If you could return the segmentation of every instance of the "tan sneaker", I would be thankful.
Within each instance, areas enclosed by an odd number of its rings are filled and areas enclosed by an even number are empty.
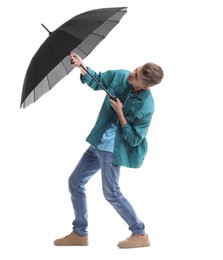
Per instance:
[[[149,239],[147,234],[142,234],[144,235],[133,235],[128,238],[125,240],[119,242],[117,246],[120,248],[131,248],[146,247],[150,246],[150,244]]]
[[[58,239],[55,240],[54,243],[55,246],[87,246],[88,244],[88,236],[81,236],[73,232],[68,235],[62,238]]]

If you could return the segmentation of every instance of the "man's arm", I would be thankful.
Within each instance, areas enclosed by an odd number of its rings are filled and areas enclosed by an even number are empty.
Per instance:
[[[110,100],[111,105],[116,112],[121,125],[123,130],[123,137],[131,146],[135,146],[137,145],[143,140],[147,133],[151,120],[153,112],[149,112],[139,119],[136,119],[134,125],[129,124],[125,117],[122,109],[123,105],[119,99],[117,97],[116,101]]]

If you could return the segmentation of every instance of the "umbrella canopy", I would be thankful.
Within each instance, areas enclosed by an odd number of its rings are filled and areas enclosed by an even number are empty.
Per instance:
[[[72,71],[73,67],[70,63],[70,59],[68,55],[71,51],[78,54],[83,59],[90,54],[95,47],[105,38],[112,29],[116,26],[127,11],[127,7],[119,7],[115,8],[107,8],[92,10],[78,15],[66,22],[54,31],[49,33],[48,38],[43,43],[33,57],[27,70],[24,81],[20,106],[24,108],[33,103],[52,88],[64,77]]]

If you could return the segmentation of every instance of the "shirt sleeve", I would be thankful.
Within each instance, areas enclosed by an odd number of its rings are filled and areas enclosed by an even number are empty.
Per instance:
[[[102,73],[101,72],[97,73],[93,70],[91,68],[87,67],[88,72],[106,89],[108,89],[112,80],[114,72],[110,70]],[[80,79],[83,84],[85,83],[94,90],[102,90],[102,89],[98,83],[88,74],[83,75],[85,76],[81,75]]]

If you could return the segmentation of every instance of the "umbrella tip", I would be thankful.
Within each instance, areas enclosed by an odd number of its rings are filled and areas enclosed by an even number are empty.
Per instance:
[[[49,36],[52,32],[47,29],[45,25],[41,23],[41,24],[48,32],[49,34]]]

